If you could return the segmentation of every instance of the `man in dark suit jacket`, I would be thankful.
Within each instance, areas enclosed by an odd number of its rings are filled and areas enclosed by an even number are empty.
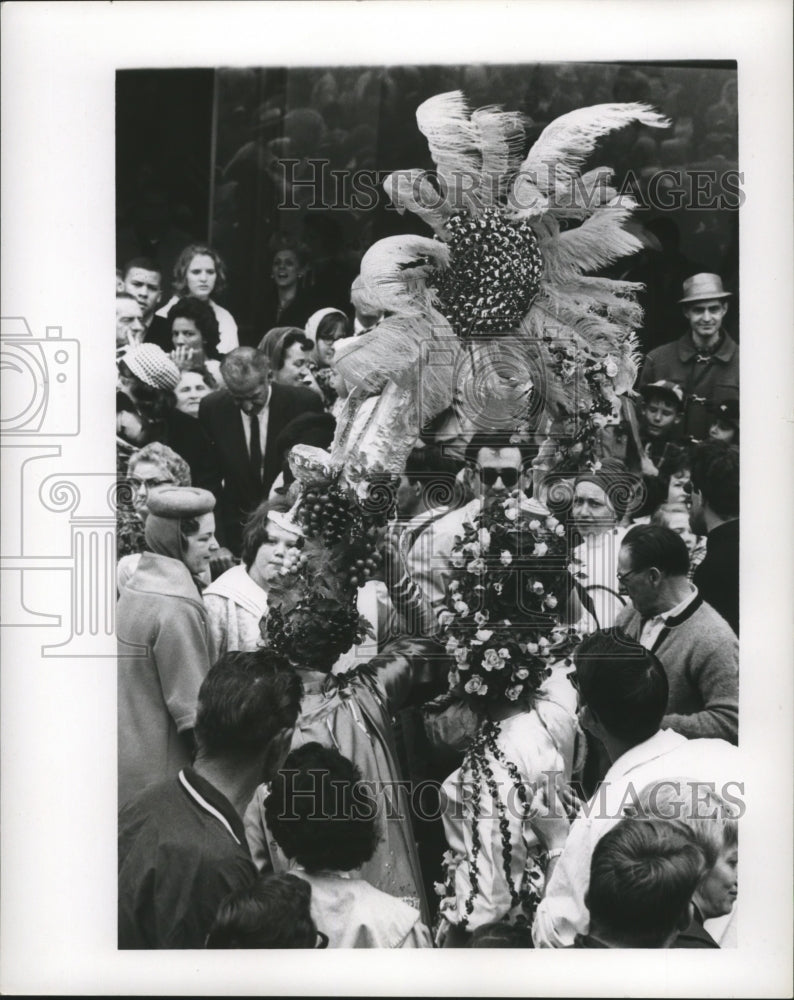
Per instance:
[[[275,449],[276,439],[288,423],[302,412],[323,412],[322,400],[319,395],[307,389],[270,383],[268,363],[264,353],[250,347],[240,347],[226,355],[220,368],[226,388],[206,396],[200,403],[199,420],[210,441],[210,460],[213,470],[211,488],[217,498],[216,527],[219,540],[236,555],[240,554],[242,526],[248,514],[266,497],[280,470],[280,458]]]

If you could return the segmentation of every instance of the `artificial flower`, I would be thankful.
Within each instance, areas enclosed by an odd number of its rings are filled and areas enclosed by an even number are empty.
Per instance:
[[[505,647],[501,647],[498,651],[498,656],[503,659],[511,659],[509,650]]]
[[[446,610],[439,612],[438,619],[439,625],[442,627],[448,627],[454,620],[455,616],[451,611]]]
[[[541,526],[540,522],[536,519],[534,519],[529,522],[529,529],[534,532],[539,530]]]
[[[467,603],[461,600],[455,602],[454,607],[455,611],[460,615],[464,616],[468,614],[470,609]]]
[[[546,555],[548,551],[548,547],[546,543],[541,542],[535,544],[533,551],[533,556],[539,558],[540,558]]]
[[[522,667],[516,670],[514,675],[516,679],[521,680],[526,680],[529,676],[529,671],[526,667]]]
[[[557,607],[558,602],[556,597],[551,594],[546,595],[544,603],[549,609],[553,609]]]
[[[508,566],[512,563],[512,554],[507,550],[502,550],[500,557],[500,561],[503,565]]]
[[[524,686],[519,684],[514,686],[508,687],[505,692],[507,698],[512,701],[516,701],[522,692]]]
[[[535,581],[532,586],[533,593],[540,595],[544,593],[545,589],[543,585],[540,581]]]
[[[482,626],[488,621],[488,615],[480,611],[479,611],[474,614],[474,620],[476,624]]]
[[[454,657],[458,665],[462,665],[467,663],[469,655],[469,650],[464,647],[460,647],[454,651]]]
[[[487,693],[488,688],[480,676],[475,675],[466,682],[464,689],[468,694],[477,693],[483,695]]]
[[[476,640],[480,642],[480,643],[488,641],[493,635],[493,631],[486,629],[479,629],[476,633]]]
[[[488,671],[501,668],[503,663],[495,649],[489,649],[485,651],[482,663],[484,669]]]
[[[471,561],[466,568],[469,573],[480,575],[486,572],[486,566],[485,561],[481,558],[476,558]]]

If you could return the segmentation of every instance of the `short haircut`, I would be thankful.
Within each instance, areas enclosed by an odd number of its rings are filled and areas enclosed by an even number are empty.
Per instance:
[[[371,790],[362,781],[360,769],[334,749],[328,749],[315,742],[310,742],[291,752],[273,782],[270,796],[265,801],[265,821],[278,845],[288,858],[293,858],[309,872],[327,869],[348,871],[358,867],[372,857],[377,843],[377,803]]]
[[[293,482],[294,477],[288,463],[287,457],[292,447],[298,444],[304,444],[329,450],[334,437],[336,426],[335,418],[329,413],[308,412],[300,414],[289,422],[280,433],[275,442],[275,452],[284,476],[284,483],[286,487]]]
[[[461,463],[443,455],[440,448],[434,445],[427,445],[421,448],[415,448],[409,453],[405,467],[404,474],[410,484],[421,484],[425,504],[431,508],[456,504],[462,497],[462,487],[457,478]]]
[[[650,783],[639,792],[637,803],[637,817],[645,819],[676,820],[685,824],[690,830],[704,855],[707,868],[711,869],[716,863],[721,852],[738,845],[738,816],[735,808],[731,806],[706,783],[683,777],[674,777]]]
[[[214,261],[216,272],[216,279],[212,295],[217,295],[225,289],[227,277],[224,263],[218,252],[203,244],[190,244],[182,250],[174,266],[173,279],[173,289],[177,295],[182,296],[188,294],[187,275],[192,260],[198,255],[209,256]]]
[[[303,268],[307,266],[310,260],[310,255],[308,247],[304,244],[293,239],[279,235],[272,238],[269,245],[269,265],[272,269],[276,254],[283,251],[288,251],[294,254],[298,262],[299,266]]]
[[[645,386],[642,392],[642,403],[643,407],[652,400],[656,399],[670,404],[680,415],[684,410],[684,403],[672,392],[667,389],[649,386]]]
[[[255,376],[263,379],[267,376],[269,369],[268,359],[263,352],[252,347],[244,346],[234,349],[225,355],[221,362],[221,373],[226,381],[230,379],[236,380],[247,379]]]
[[[633,526],[624,536],[622,544],[631,554],[632,568],[638,570],[654,567],[667,576],[687,576],[689,569],[689,556],[686,545],[681,536],[666,526],[654,523]]]
[[[692,466],[692,449],[687,445],[668,444],[659,467],[659,477],[667,481],[674,476],[690,471]]]
[[[472,437],[466,447],[464,455],[465,462],[471,466],[476,465],[480,450],[485,448],[495,450],[516,449],[521,453],[522,465],[530,460],[536,453],[537,449],[524,445],[510,442],[510,434],[496,431],[478,431]]]
[[[740,501],[739,453],[737,449],[723,442],[710,441],[699,445],[695,450],[692,462],[692,488],[703,494],[704,502],[720,517],[727,518],[738,517]]]
[[[272,363],[274,372],[278,372],[283,368],[288,350],[298,343],[304,352],[309,352],[314,348],[314,343],[307,337],[303,331],[296,328],[295,330],[287,333],[283,337],[278,343],[273,353]]]
[[[162,278],[162,268],[155,260],[150,257],[140,256],[133,258],[125,263],[122,269],[122,278],[126,279],[130,271],[135,268],[151,272],[156,273]]]
[[[317,929],[310,912],[311,887],[307,881],[294,875],[269,873],[261,876],[250,885],[233,891],[221,903],[206,942],[206,947],[218,949],[256,948],[314,948],[317,940]]]
[[[479,926],[473,932],[468,946],[472,948],[533,948],[531,933],[529,926],[520,924],[512,925],[503,920],[490,922]]]
[[[279,499],[263,501],[248,517],[243,528],[241,553],[243,563],[248,570],[255,560],[260,547],[268,540],[268,516],[271,511],[286,512],[290,509],[286,499],[280,498]]]
[[[683,923],[691,899],[705,868],[705,859],[690,830],[683,824],[675,821],[652,819],[623,819],[600,839],[593,852],[586,900],[590,912],[591,930],[603,932],[612,942],[637,947],[662,947]]]
[[[217,349],[220,338],[219,325],[214,311],[210,303],[188,296],[180,299],[172,306],[167,315],[168,330],[171,331],[175,320],[181,318],[185,318],[193,321],[201,335],[204,344],[205,354],[208,358],[215,359],[219,357]]]
[[[168,446],[160,442],[151,442],[143,447],[131,456],[128,463],[127,475],[131,477],[136,466],[142,462],[149,462],[158,466],[179,486],[191,486],[191,475],[188,463]]]
[[[265,751],[273,738],[282,730],[293,728],[298,715],[302,690],[302,682],[287,660],[270,650],[259,649],[251,652],[227,652],[211,667],[200,688],[195,729],[195,734],[199,752],[209,757],[228,756],[256,756]]]
[[[610,734],[633,745],[644,742],[657,732],[667,707],[669,687],[664,668],[656,656],[618,628],[598,631],[585,638],[577,648],[574,655],[576,674],[581,699],[597,716],[600,722]]]

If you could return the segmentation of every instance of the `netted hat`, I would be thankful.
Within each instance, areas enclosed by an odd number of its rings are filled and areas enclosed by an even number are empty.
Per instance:
[[[143,343],[129,349],[122,358],[132,374],[142,382],[153,388],[167,389],[174,390],[181,379],[181,373],[178,367],[160,347],[151,343]]]

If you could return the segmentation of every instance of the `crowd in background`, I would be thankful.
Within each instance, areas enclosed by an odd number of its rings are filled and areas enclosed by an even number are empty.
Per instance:
[[[167,266],[141,246],[118,261],[116,303],[118,477],[127,482],[118,525],[119,745],[119,943],[122,948],[437,947],[717,947],[730,941],[737,890],[737,811],[729,789],[738,776],[739,492],[739,357],[734,274],[713,274],[676,247],[675,227],[660,219],[655,240],[619,276],[647,280],[648,325],[637,332],[644,353],[635,389],[587,440],[595,461],[583,462],[576,419],[537,422],[533,439],[517,444],[502,432],[464,433],[453,411],[427,421],[393,490],[394,512],[373,559],[361,561],[358,609],[374,628],[355,643],[330,604],[327,627],[308,629],[300,658],[261,647],[269,590],[304,557],[289,514],[300,492],[288,454],[297,443],[329,450],[350,388],[334,364],[341,343],[368,335],[385,316],[375,291],[352,278],[359,234],[332,266],[277,223],[261,270],[229,267],[215,246],[184,240]],[[558,662],[548,648],[549,675],[527,695],[508,694],[460,741],[478,699],[449,703],[447,674],[462,662],[442,627],[456,599],[449,572],[467,524],[482,532],[496,508],[561,535],[578,570],[566,620],[582,641]],[[685,96],[660,75],[618,68],[608,80],[597,66],[541,71],[521,95],[510,94],[511,70],[469,68],[466,82],[475,106],[498,88],[500,102],[523,107],[540,123],[576,105],[614,99],[648,100],[672,114],[677,126],[664,140],[633,135],[609,155],[646,178],[662,166],[723,155],[735,137],[735,83],[701,99],[692,115],[674,113]],[[257,107],[258,133],[233,151],[223,172],[230,221],[245,203],[246,177],[269,170],[270,156],[321,154],[346,167],[369,160],[374,139],[355,112],[377,92],[381,118],[398,120],[406,93],[421,100],[421,70],[316,73],[299,113],[266,101]],[[267,128],[270,120],[289,126],[275,152]],[[383,788],[397,797],[385,816]],[[393,127],[398,148],[410,129]]]

